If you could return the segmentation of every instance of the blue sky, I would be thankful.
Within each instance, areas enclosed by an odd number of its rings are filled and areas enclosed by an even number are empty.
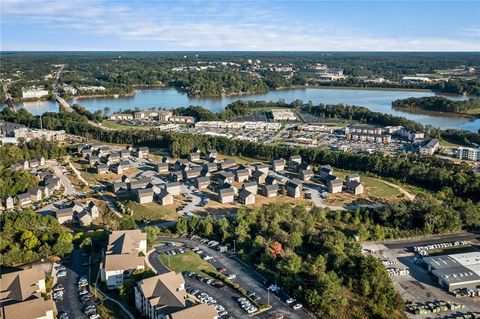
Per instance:
[[[122,51],[217,50],[350,51],[480,51],[480,1],[417,1],[413,0],[355,1],[266,1],[191,0],[187,1],[137,0],[1,0],[0,38],[1,50],[118,50]]]

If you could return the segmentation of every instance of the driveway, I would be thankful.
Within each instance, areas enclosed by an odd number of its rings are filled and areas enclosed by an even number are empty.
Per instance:
[[[65,196],[78,194],[77,193],[73,185],[71,182],[64,174],[56,161],[48,161],[56,177],[58,177],[61,181],[61,182],[64,187],[65,188],[64,193]]]
[[[56,302],[57,310],[60,311],[67,311],[70,319],[83,319],[88,317],[82,312],[83,305],[79,300],[77,283],[79,278],[84,275],[88,275],[88,267],[83,267],[82,264],[88,262],[88,257],[82,255],[81,249],[76,248],[73,251],[68,261],[65,265],[67,269],[67,275],[64,277],[56,278],[58,283],[63,284],[65,288],[63,301]]]
[[[263,277],[252,268],[247,266],[235,258],[228,257],[207,246],[196,241],[184,238],[173,239],[171,238],[161,238],[161,240],[172,241],[183,243],[187,247],[193,248],[198,246],[206,253],[214,258],[212,265],[216,268],[226,268],[228,273],[235,274],[237,277],[231,281],[236,283],[248,291],[257,293],[255,294],[261,297],[260,303],[267,303],[268,299],[272,308],[271,309],[255,316],[255,317],[268,319],[277,314],[281,314],[286,318],[292,319],[315,318],[303,309],[295,311],[283,301],[289,297],[285,294],[279,295],[267,292]],[[212,287],[206,287],[207,285],[194,279],[187,278],[186,282],[196,286],[200,285],[204,287],[200,290],[207,292],[227,308],[227,310],[233,314],[238,310],[241,315],[238,317],[245,318],[247,315],[232,298],[240,296],[233,290],[228,293],[229,288],[219,289]],[[166,272],[166,267],[160,263],[157,252],[155,252],[149,255],[149,261],[156,270],[160,272]],[[227,298],[224,297],[227,293]]]

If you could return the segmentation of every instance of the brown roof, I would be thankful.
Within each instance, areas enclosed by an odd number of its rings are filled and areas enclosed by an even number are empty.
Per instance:
[[[172,313],[185,306],[185,292],[183,289],[185,282],[183,276],[172,271],[170,272],[142,280],[139,284],[139,287],[145,297],[151,305],[155,307],[164,314]]]
[[[39,280],[45,279],[45,274],[41,271],[34,269],[27,269],[19,271],[5,274],[3,274],[0,279],[0,300],[9,299],[17,301],[22,301],[27,299],[34,294],[39,288],[37,284]]]
[[[41,297],[40,297],[26,301],[4,306],[1,312],[0,318],[5,319],[29,319],[36,318],[45,317],[47,311],[54,311],[54,306],[52,300],[45,300]]]
[[[169,317],[169,319],[193,319],[191,318],[200,319],[212,319],[217,317],[217,312],[214,307],[214,306],[202,303],[173,313]]]
[[[144,265],[144,258],[136,255],[115,254],[105,255],[105,270],[108,271],[123,270],[132,269],[136,269],[139,267]]]
[[[137,229],[138,230],[132,230],[114,231],[110,234],[108,246],[107,250],[107,254],[120,254],[131,253],[138,254],[138,249],[140,241],[146,240],[146,234]]]

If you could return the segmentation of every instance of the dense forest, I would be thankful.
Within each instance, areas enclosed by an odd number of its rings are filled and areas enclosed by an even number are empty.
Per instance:
[[[73,247],[73,236],[64,229],[54,217],[41,215],[29,210],[21,211],[8,211],[0,214],[0,250],[3,265],[12,266],[29,262],[35,261],[42,257],[53,255],[62,256],[72,251]]]
[[[232,218],[223,218],[215,220],[209,216],[202,219],[195,217],[189,219],[181,217],[176,226],[177,233],[182,234],[188,232],[216,239],[233,245],[234,239],[237,251],[241,258],[253,265],[267,277],[271,282],[275,282],[306,305],[320,318],[403,318],[403,302],[396,291],[381,262],[375,257],[362,255],[360,246],[353,238],[354,230],[338,227],[329,216],[330,211],[315,208],[308,212],[305,207],[278,203],[247,211],[242,209]],[[362,218],[354,213],[351,218],[361,223]]]
[[[401,108],[442,112],[468,113],[473,111],[480,114],[480,100],[472,98],[468,100],[464,101],[456,101],[443,97],[434,96],[434,97],[409,98],[396,100],[391,103],[394,108]]]
[[[54,80],[53,73],[64,67],[59,83],[76,87],[93,85],[106,87],[106,91],[79,91],[80,95],[111,94],[132,94],[136,87],[149,86],[174,86],[192,95],[214,95],[261,92],[271,89],[296,85],[332,85],[337,86],[410,88],[429,89],[451,93],[480,95],[480,82],[478,78],[455,79],[447,82],[412,84],[398,82],[404,76],[429,73],[434,73],[439,70],[465,66],[479,67],[480,63],[480,55],[476,53],[386,53],[360,52],[356,53],[326,52],[264,52],[114,52],[85,53],[81,52],[52,52],[24,53],[5,53],[0,56],[1,65],[0,78],[10,80],[12,95],[17,99],[20,95],[19,88],[25,85],[44,85],[50,89]],[[334,68],[342,68],[348,77],[345,81],[319,82],[311,79],[309,73],[303,71],[308,64],[322,63]],[[268,64],[290,64],[299,71],[291,77],[269,70]],[[248,59],[261,60],[261,66],[254,75],[250,74],[247,63]],[[381,77],[394,82],[377,83],[367,82],[362,77]],[[191,66],[215,66],[215,68],[180,70],[175,69]],[[231,64],[228,68],[222,62]]]

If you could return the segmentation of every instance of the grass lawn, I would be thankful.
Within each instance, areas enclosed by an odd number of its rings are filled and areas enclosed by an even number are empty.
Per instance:
[[[206,270],[210,271],[217,272],[215,268],[211,264],[204,260],[197,254],[193,252],[185,252],[184,254],[176,255],[168,257],[165,253],[160,254],[160,261],[169,268],[174,271],[178,273],[185,271],[192,271],[198,274],[203,274],[207,276],[203,271]]]
[[[175,220],[178,218],[178,214],[176,211],[178,204],[175,203],[174,205],[162,206],[157,203],[151,203],[141,204],[131,201],[127,204],[133,211],[133,215],[136,220],[156,220],[154,221],[163,220]]]
[[[397,196],[401,194],[399,190],[391,186],[386,184],[379,179],[370,177],[360,174],[361,178],[361,181],[364,185],[366,190],[366,194],[370,196],[385,198],[389,198]],[[343,180],[350,173],[336,170],[334,174],[339,178]]]

